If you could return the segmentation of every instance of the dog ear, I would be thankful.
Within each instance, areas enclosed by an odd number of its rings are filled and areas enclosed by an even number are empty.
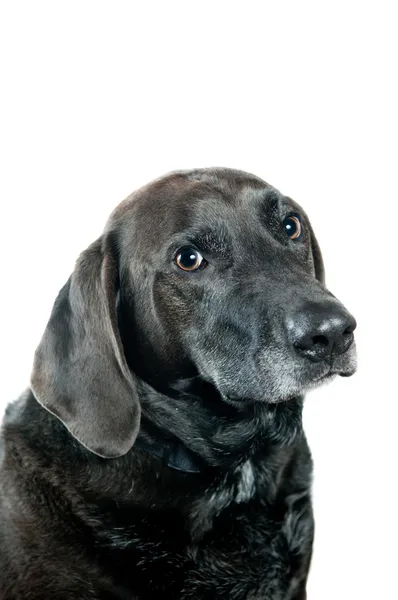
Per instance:
[[[316,279],[318,279],[323,285],[325,282],[325,273],[323,260],[320,248],[314,233],[314,232],[311,226],[310,228],[311,248],[314,266]]]
[[[74,437],[90,451],[104,458],[116,457],[125,454],[132,446],[138,433],[140,421],[140,407],[134,379],[126,363],[117,324],[116,303],[118,276],[116,244],[112,244],[111,233],[92,244],[79,258],[72,276],[60,292],[43,336],[36,352],[31,380],[32,391],[39,402],[50,412],[60,419]]]

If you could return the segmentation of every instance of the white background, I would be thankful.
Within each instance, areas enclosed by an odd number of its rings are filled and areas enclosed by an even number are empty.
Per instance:
[[[309,600],[397,599],[396,423],[397,383],[397,300],[396,296],[398,216],[397,203],[397,25],[392,2],[168,2],[2,2],[0,19],[1,93],[1,171],[0,182],[1,222],[1,382],[0,411],[27,386],[33,355],[58,290],[69,276],[78,253],[99,235],[111,209],[136,187],[170,170],[206,166],[230,166],[254,172],[302,204],[310,216],[324,252],[328,286],[356,316],[359,371],[353,379],[339,380],[309,396],[305,411],[306,429],[315,460],[314,502],[316,519],[315,553],[308,587]]]

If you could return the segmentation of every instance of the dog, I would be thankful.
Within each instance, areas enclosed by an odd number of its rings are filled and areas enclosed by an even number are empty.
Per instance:
[[[311,493],[312,459],[301,422],[304,392],[338,375],[349,376],[355,372],[354,318],[325,287],[322,254],[307,216],[297,203],[254,175],[235,170],[216,168],[173,172],[136,191],[114,210],[101,237],[82,253],[68,282],[60,291],[35,356],[30,388],[8,407],[3,423],[0,477],[0,594],[1,600],[76,599],[86,600],[151,599],[305,600],[314,533]]]

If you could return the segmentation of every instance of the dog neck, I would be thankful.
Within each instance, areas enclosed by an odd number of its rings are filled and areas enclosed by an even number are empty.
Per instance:
[[[184,445],[176,440],[170,440],[158,441],[153,436],[150,440],[141,434],[136,438],[135,448],[142,450],[159,459],[162,460],[163,464],[173,470],[185,473],[193,474],[202,472],[207,467],[203,460]]]
[[[302,435],[302,414],[303,398],[297,398],[288,402],[275,404],[242,402],[242,406],[230,406],[213,396],[209,397],[177,392],[166,395],[156,390],[141,380],[138,384],[142,410],[142,425],[137,447],[163,460],[164,464],[173,469],[187,472],[198,473],[207,467],[236,468],[244,463],[260,451],[264,456],[268,453],[273,454],[276,448],[290,446]]]

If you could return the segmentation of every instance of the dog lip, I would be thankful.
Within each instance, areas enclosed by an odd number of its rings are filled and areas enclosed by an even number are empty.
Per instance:
[[[342,377],[350,377],[355,374],[356,370],[354,367],[353,369],[345,371],[340,372],[336,373]]]
[[[310,389],[317,387],[321,385],[325,382],[338,375],[340,375],[340,371],[338,369],[334,369],[330,364],[325,365],[325,367],[321,373],[312,374],[308,372],[306,373],[306,377],[298,384],[303,394]]]
[[[323,374],[309,379],[309,384],[311,387],[320,384],[329,379],[336,376],[347,377],[354,375],[356,371],[355,367],[351,366],[347,368],[342,367],[342,368],[330,366]]]
[[[335,365],[331,367],[331,373],[335,375],[338,375],[342,377],[349,377],[355,374],[355,373],[357,369],[356,361],[354,359],[352,362],[341,366]]]

